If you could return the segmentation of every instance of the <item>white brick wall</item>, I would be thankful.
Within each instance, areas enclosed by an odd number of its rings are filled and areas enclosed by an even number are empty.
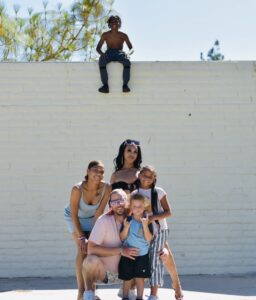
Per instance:
[[[0,63],[0,188],[1,192],[0,207],[0,277],[27,276],[59,276],[74,275],[74,259],[75,249],[63,218],[63,209],[68,200],[72,184],[80,180],[83,176],[89,161],[93,159],[102,159],[106,167],[106,180],[108,180],[113,169],[112,161],[116,154],[119,144],[126,138],[140,139],[143,146],[144,162],[153,164],[159,172],[159,185],[167,190],[173,210],[173,216],[169,220],[171,231],[170,242],[181,274],[243,273],[255,272],[256,268],[256,200],[256,62],[157,62],[147,63],[137,62],[132,65],[131,94],[121,94],[121,65],[109,64],[109,72],[111,93],[107,95],[98,94],[97,89],[100,84],[97,65],[93,63]]]

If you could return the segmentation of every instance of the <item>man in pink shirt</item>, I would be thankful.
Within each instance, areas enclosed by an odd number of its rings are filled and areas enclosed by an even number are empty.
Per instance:
[[[87,252],[88,254],[83,264],[83,276],[85,279],[85,285],[87,289],[84,293],[84,300],[95,300],[95,285],[97,282],[110,283],[118,283],[118,266],[121,255],[128,257],[133,259],[134,256],[138,256],[138,250],[135,248],[122,248],[122,244],[119,235],[120,229],[125,216],[125,204],[127,200],[127,194],[121,189],[112,190],[109,203],[111,210],[110,212],[100,217],[96,222],[90,235]]]

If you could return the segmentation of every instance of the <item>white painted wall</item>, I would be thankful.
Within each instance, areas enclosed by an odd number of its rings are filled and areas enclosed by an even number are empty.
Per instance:
[[[0,63],[0,70],[0,208],[0,277],[33,276],[61,276],[74,275],[74,262],[75,248],[63,218],[63,209],[68,200],[72,185],[83,177],[88,163],[92,158],[105,161],[107,181],[113,169],[112,159],[116,156],[119,144],[126,138],[135,138],[142,142],[144,162],[153,164],[159,172],[158,184],[167,190],[173,210],[173,216],[169,220],[171,231],[170,241],[180,274],[246,273],[255,272],[256,266],[256,200],[256,62],[139,62],[132,65],[131,94],[121,94],[121,65],[111,63],[109,70],[111,94],[103,95],[96,92],[100,84],[97,64],[91,63]]]

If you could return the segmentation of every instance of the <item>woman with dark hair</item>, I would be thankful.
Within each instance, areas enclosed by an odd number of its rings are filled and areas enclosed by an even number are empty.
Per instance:
[[[78,289],[78,293],[77,300],[81,300],[83,297],[83,293],[85,289],[82,273],[82,264],[87,252],[87,240],[95,222],[100,215],[102,215],[107,204],[112,187],[103,181],[104,173],[104,164],[100,161],[91,161],[88,166],[86,175],[83,181],[74,185],[71,192],[70,203],[65,208],[64,216],[68,226],[69,232],[72,233],[77,247],[76,266],[76,273]]]
[[[142,155],[140,142],[135,140],[127,139],[120,145],[118,154],[116,158],[114,159],[115,171],[112,175],[110,181],[112,185],[112,189],[121,188],[127,192],[128,194],[135,190],[139,188],[140,184],[138,179],[140,171],[142,160]],[[163,252],[162,258],[165,266],[172,279],[173,283],[173,288],[175,291],[175,295],[176,299],[182,299],[183,296],[180,282],[173,255],[169,246],[166,242],[166,246]],[[119,296],[122,296],[122,291],[120,289]]]
[[[142,157],[140,145],[140,142],[135,140],[127,139],[120,145],[118,154],[116,158],[114,159],[115,171],[112,175],[110,181],[112,185],[112,189],[122,188],[124,190],[128,193],[132,192],[133,190],[137,189],[138,185],[138,175],[140,167],[142,161]]]

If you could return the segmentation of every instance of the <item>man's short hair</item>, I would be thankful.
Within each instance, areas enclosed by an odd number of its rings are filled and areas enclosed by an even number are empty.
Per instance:
[[[113,22],[117,22],[118,26],[118,28],[121,28],[121,18],[119,16],[115,15],[111,15],[107,21],[109,29],[111,26],[109,25]]]
[[[124,190],[119,188],[120,189],[115,189],[111,192],[109,200],[109,207],[110,205],[110,201],[112,200],[111,197],[113,194],[117,194],[121,196],[121,197],[126,203],[127,199],[127,195]]]

